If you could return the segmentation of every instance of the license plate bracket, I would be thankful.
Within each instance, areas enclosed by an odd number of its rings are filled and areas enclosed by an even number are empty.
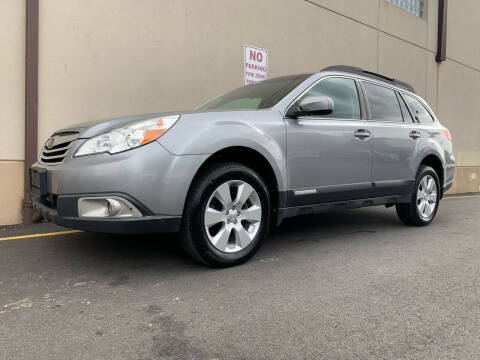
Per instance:
[[[48,193],[47,186],[47,170],[40,168],[30,168],[30,186],[31,190],[34,194],[43,198],[47,197]]]

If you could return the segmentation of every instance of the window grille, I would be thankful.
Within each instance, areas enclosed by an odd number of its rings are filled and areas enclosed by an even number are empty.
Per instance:
[[[423,18],[424,14],[424,6],[425,0],[385,0],[387,1],[394,5],[403,9],[410,13],[419,17]]]

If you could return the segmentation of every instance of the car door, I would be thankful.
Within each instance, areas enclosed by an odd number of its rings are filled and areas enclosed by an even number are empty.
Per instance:
[[[417,130],[403,99],[395,89],[375,83],[362,80],[361,84],[367,100],[367,110],[372,131],[374,135],[373,172],[374,197],[409,194],[415,178],[414,157],[416,147],[415,136]]]
[[[365,120],[363,103],[360,99],[357,81],[353,78],[333,76],[321,79],[300,96],[291,106],[297,106],[305,98],[309,96],[327,96],[333,99],[334,107],[333,113],[326,115],[306,115],[295,118],[285,117],[287,132],[287,165],[289,190],[287,200],[289,206],[312,204],[366,198],[370,197],[372,188],[371,177],[373,162],[373,144],[370,129],[370,124]]]

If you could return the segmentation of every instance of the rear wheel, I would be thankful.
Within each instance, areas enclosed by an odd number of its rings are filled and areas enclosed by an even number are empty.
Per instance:
[[[440,198],[440,184],[438,176],[434,169],[428,166],[422,165],[418,172],[413,194],[410,203],[396,205],[397,214],[402,221],[403,222],[408,225],[419,226],[425,226],[431,223],[435,217],[438,209]]]
[[[267,235],[271,219],[271,209],[269,193],[265,184],[257,173],[244,165],[235,163],[214,164],[201,173],[195,181],[187,201],[182,228],[181,238],[182,246],[191,257],[204,264],[215,267],[223,267],[237,265],[247,260],[254,255]]]

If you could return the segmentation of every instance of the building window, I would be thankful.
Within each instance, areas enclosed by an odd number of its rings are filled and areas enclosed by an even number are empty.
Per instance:
[[[424,14],[424,4],[425,0],[385,0],[387,1],[394,5],[403,9],[410,13],[422,18],[423,18]]]

